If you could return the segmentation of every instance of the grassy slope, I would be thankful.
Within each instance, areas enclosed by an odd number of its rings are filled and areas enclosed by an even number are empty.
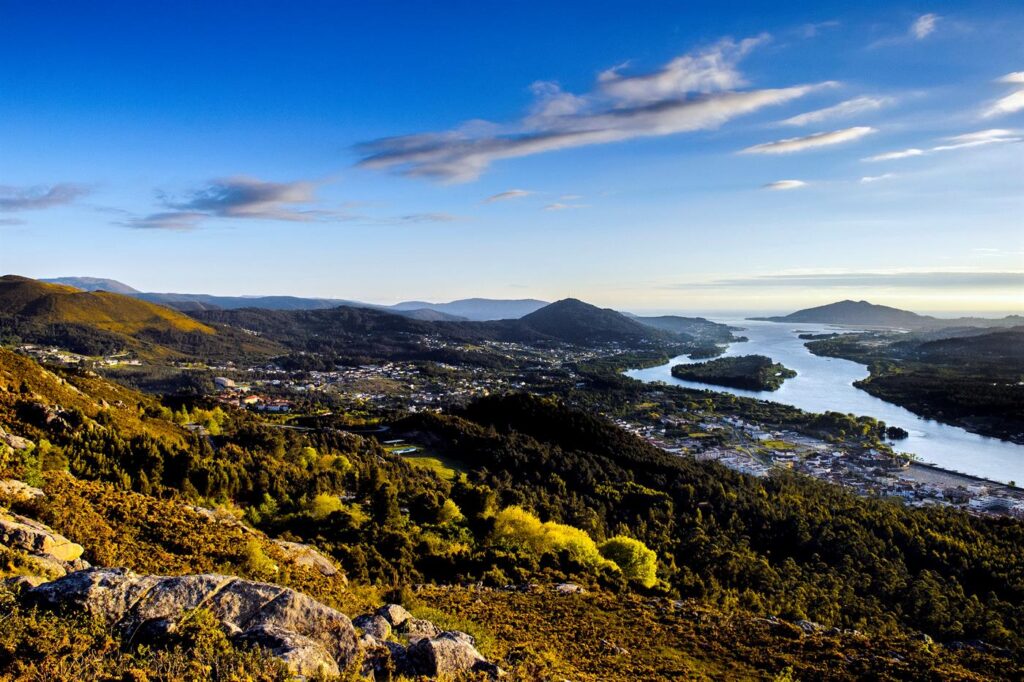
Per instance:
[[[27,317],[44,324],[62,323],[91,325],[103,330],[131,336],[145,330],[192,332],[214,335],[215,329],[174,310],[126,296],[104,292],[85,292],[69,286],[44,283],[24,278],[5,276],[0,279],[0,313]]]

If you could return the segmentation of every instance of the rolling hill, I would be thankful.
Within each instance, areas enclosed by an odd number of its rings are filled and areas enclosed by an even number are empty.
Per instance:
[[[954,318],[937,318],[887,306],[873,304],[866,301],[843,300],[838,302],[812,308],[800,310],[785,316],[753,317],[748,319],[755,320],[788,323],[813,323],[905,329],[938,329],[952,327],[1012,327],[1024,324],[1024,317],[1017,315],[1011,315],[1001,318],[964,317]]]
[[[394,312],[412,311],[417,309],[432,310],[468,320],[477,321],[487,321],[511,319],[517,319],[534,312],[546,306],[547,302],[534,299],[521,299],[513,300],[478,298],[471,298],[457,300],[446,303],[434,303],[419,301],[405,301],[386,308]]]
[[[147,356],[188,355],[197,352],[208,355],[236,354],[240,351],[268,352],[271,345],[245,336],[236,330],[216,329],[181,312],[128,296],[104,291],[84,291],[69,285],[46,283],[14,275],[0,276],[0,337],[56,346],[87,355],[97,355],[126,350],[132,350]]]
[[[761,317],[749,319],[775,322],[832,324],[911,328],[925,326],[930,318],[908,311],[881,305],[872,304],[866,301],[843,300],[839,302],[797,311],[785,316]]]
[[[504,299],[470,298],[438,303],[422,301],[405,301],[391,305],[375,304],[346,299],[277,295],[227,296],[196,293],[144,292],[116,280],[105,278],[71,276],[40,280],[49,283],[69,285],[86,291],[104,291],[129,295],[160,305],[186,311],[252,308],[275,310],[317,310],[347,306],[384,310],[415,319],[435,321],[488,321],[519,318],[546,306],[547,302],[534,299]]]
[[[656,343],[660,341],[678,341],[682,339],[678,334],[649,327],[614,310],[600,308],[569,297],[548,305],[519,319],[519,325],[549,337],[570,343],[581,344],[616,342],[630,344]]]
[[[92,277],[61,277],[49,279],[40,279],[41,282],[71,286],[86,291],[104,291],[112,293],[127,294],[135,294],[140,293],[138,290],[128,285],[113,279]]]

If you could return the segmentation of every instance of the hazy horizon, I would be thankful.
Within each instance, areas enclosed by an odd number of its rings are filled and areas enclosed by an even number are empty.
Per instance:
[[[739,13],[712,3],[633,5],[565,3],[557,14],[537,2],[499,10],[485,4],[441,8],[417,4],[283,8],[275,3],[248,3],[244,17],[228,6],[183,4],[170,12],[132,3],[8,5],[0,23],[0,218],[0,270],[42,278],[95,273],[146,291],[348,298],[373,303],[472,297],[557,299],[571,296],[615,309],[790,311],[852,297],[924,313],[1001,314],[1024,309],[1024,6],[977,1],[931,7],[907,3],[817,3],[808,8],[755,2]]]

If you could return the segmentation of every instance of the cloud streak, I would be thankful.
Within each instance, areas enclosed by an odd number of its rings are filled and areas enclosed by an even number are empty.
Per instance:
[[[892,98],[886,97],[875,97],[863,96],[844,101],[832,106],[791,117],[780,122],[782,125],[793,126],[802,126],[820,123],[827,120],[846,117],[879,109],[892,102]]]
[[[910,30],[910,34],[918,40],[922,40],[934,32],[940,17],[935,14],[929,13],[920,16],[912,24]]]
[[[625,65],[602,72],[593,91],[582,95],[564,92],[556,83],[535,83],[533,90],[537,99],[528,115],[509,127],[478,123],[447,131],[392,137],[364,143],[355,147],[361,167],[395,171],[408,176],[455,182],[473,181],[497,161],[574,148],[716,128],[737,117],[801,97],[823,85],[803,85],[783,88],[742,91],[731,90],[743,83],[736,67],[744,55],[768,39],[762,36],[741,41],[724,40],[703,51],[679,57],[652,73],[631,76],[624,75]]]
[[[483,203],[488,204],[526,197],[534,193],[530,191],[519,189],[512,189],[492,195],[483,200]]]
[[[740,152],[747,154],[785,154],[839,144],[855,140],[875,132],[874,128],[863,126],[827,132],[816,133],[808,136],[791,138],[764,143],[745,148]]]
[[[239,176],[213,181],[205,188],[194,193],[187,201],[164,201],[168,207],[185,212],[195,212],[218,217],[280,220],[305,222],[317,219],[323,213],[307,210],[298,210],[296,206],[309,204],[315,201],[316,183],[303,181],[281,183],[263,181],[250,177]]]
[[[806,182],[800,180],[791,179],[787,180],[781,180],[768,183],[762,186],[762,189],[765,189],[773,191],[781,191],[797,189],[807,186]]]
[[[911,148],[903,150],[887,152],[864,158],[863,161],[874,162],[896,160],[967,148],[997,144],[1019,142],[1024,140],[1018,131],[1002,129],[989,129],[945,138],[947,143],[933,146],[927,149]]]
[[[209,217],[207,213],[182,211],[169,211],[156,213],[123,221],[118,224],[135,229],[150,230],[187,231],[197,228],[201,222]]]
[[[77,199],[89,193],[88,189],[81,185],[69,183],[60,183],[49,186],[20,188],[5,186],[0,186],[0,211],[9,212],[32,210],[40,210],[73,203]]]

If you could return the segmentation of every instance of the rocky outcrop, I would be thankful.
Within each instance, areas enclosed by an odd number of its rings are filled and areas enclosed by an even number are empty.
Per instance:
[[[451,631],[441,633],[435,637],[427,637],[420,639],[409,647],[407,651],[408,664],[419,674],[433,677],[441,675],[448,675],[468,671],[482,671],[498,677],[501,673],[497,667],[487,661],[475,648],[473,638],[466,633]]]
[[[334,674],[348,665],[356,654],[357,646],[355,631],[347,616],[292,589],[215,574],[190,575],[174,577],[139,575],[124,569],[90,569],[77,572],[52,582],[27,590],[27,597],[41,606],[81,610],[100,618],[130,637],[140,632],[159,633],[189,610],[200,608],[209,610],[220,622],[225,631],[239,642],[259,645],[285,661],[295,674],[307,675],[315,673]]]
[[[82,546],[72,542],[47,526],[36,521],[19,515],[0,510],[0,544],[12,550],[26,554],[42,567],[43,571],[48,577],[61,576],[70,571],[87,568],[88,564],[80,559],[83,552]]]
[[[20,451],[28,449],[33,443],[28,439],[7,433],[4,429],[0,428],[0,444],[6,445],[16,451]]]
[[[393,628],[397,628],[401,626],[413,616],[403,607],[397,604],[386,604],[377,609],[376,614],[384,618]]]
[[[388,639],[392,633],[392,628],[389,622],[383,616],[376,614],[366,614],[353,619],[353,625],[363,630],[364,633],[371,636],[377,640],[383,641]]]
[[[443,631],[430,621],[414,617],[402,606],[395,604],[385,604],[373,614],[363,614],[352,622],[365,632],[361,640],[366,659],[365,672],[371,673],[379,680],[390,680],[393,673],[412,677],[423,676],[431,677],[451,675],[471,671],[484,672],[493,677],[504,675],[497,666],[489,662],[477,651],[473,637],[466,633],[457,631]],[[393,634],[401,641],[390,639]]]
[[[0,480],[0,500],[7,502],[17,502],[24,503],[42,499],[46,497],[44,491],[38,488],[29,485],[21,481],[13,479]]]
[[[289,561],[296,565],[316,570],[326,577],[338,576],[341,572],[334,562],[310,545],[277,539],[273,539],[273,543],[284,552]]]

